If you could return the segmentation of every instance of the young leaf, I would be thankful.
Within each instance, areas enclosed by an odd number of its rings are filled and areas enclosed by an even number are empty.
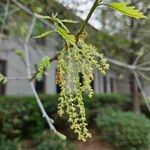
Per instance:
[[[0,73],[0,82],[1,84],[5,84],[7,82],[7,78]]]
[[[45,72],[45,70],[49,68],[51,64],[50,63],[50,57],[46,56],[43,58],[42,59],[38,65],[37,68],[36,77],[39,81],[40,80]]]
[[[52,20],[53,19],[49,16],[46,16],[40,15],[36,13],[35,12],[35,16],[38,18],[43,19],[48,19]]]
[[[68,32],[62,28],[58,26],[57,27],[57,32],[63,37],[66,42],[72,45],[75,45],[75,40],[76,42],[75,37],[76,36],[69,34],[68,33]]]
[[[24,58],[24,54],[23,50],[19,49],[16,49],[15,52],[18,57],[23,58]]]
[[[113,9],[118,11],[123,14],[128,16],[131,17],[138,19],[142,18],[146,18],[146,16],[142,13],[144,12],[142,12],[137,9],[136,10],[134,6],[127,6],[128,4],[124,2],[119,2],[121,3],[110,3],[108,6]]]
[[[60,20],[64,23],[75,23],[75,24],[79,22],[80,21],[69,20],[71,19],[67,20],[69,19],[63,19],[65,20]]]
[[[51,31],[52,30],[48,31],[47,31],[37,36],[36,36],[32,38],[41,38],[46,36],[56,31],[53,30]]]
[[[62,27],[63,28],[68,32],[66,33],[70,33],[69,29],[63,24],[62,20],[61,20],[57,18],[56,20],[58,24],[60,24]]]

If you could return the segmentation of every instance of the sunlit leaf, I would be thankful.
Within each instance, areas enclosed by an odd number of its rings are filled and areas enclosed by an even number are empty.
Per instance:
[[[37,36],[33,37],[34,38],[41,38],[46,36],[56,31],[52,30],[49,30],[51,31],[47,31]]]
[[[127,6],[128,4],[124,2],[119,2],[121,3],[110,3],[108,6],[115,10],[119,11],[121,13],[130,17],[132,17],[138,19],[142,18],[146,18],[147,17],[143,14],[144,13],[140,11],[133,6]]]
[[[5,84],[7,82],[7,78],[1,74],[0,75],[0,82],[1,84]]]
[[[48,69],[49,69],[51,65],[50,62],[50,57],[46,56],[45,57],[41,59],[40,63],[38,64],[37,69],[36,77],[39,81],[41,79],[47,68]]]
[[[71,19],[67,20],[69,19],[63,19],[65,20],[60,20],[64,23],[78,23],[80,21],[69,20]]]
[[[60,24],[62,27],[63,28],[68,32],[66,33],[70,33],[69,29],[63,24],[62,20],[61,20],[57,18],[56,20],[58,24]]]
[[[75,45],[75,40],[76,42],[75,37],[76,36],[69,34],[68,33],[68,32],[62,28],[58,26],[57,27],[57,32],[63,37],[66,42],[72,45]]]

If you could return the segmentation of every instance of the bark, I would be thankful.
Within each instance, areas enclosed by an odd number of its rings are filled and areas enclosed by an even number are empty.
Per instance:
[[[132,99],[133,111],[137,114],[139,114],[141,111],[140,105],[139,92],[139,88],[134,77],[134,75],[132,72],[130,75],[130,89],[132,97]],[[135,22],[131,17],[130,21],[130,25],[129,38],[131,42],[130,47],[130,49],[135,51],[135,52],[139,49],[140,45],[137,45],[134,41],[133,39],[135,39],[137,35],[136,31],[138,28],[137,22]],[[134,54],[132,54],[129,58],[129,64],[133,65],[135,62],[137,56]]]
[[[134,77],[134,75],[131,75],[130,80],[131,85],[130,83],[131,87],[130,88],[132,96],[132,106],[134,113],[139,114],[141,113],[140,101],[139,96],[139,88]]]

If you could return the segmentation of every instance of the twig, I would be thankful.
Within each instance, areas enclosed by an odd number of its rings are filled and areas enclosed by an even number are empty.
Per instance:
[[[146,62],[145,62],[138,65],[140,67],[147,66],[145,65],[150,65],[150,61]]]
[[[150,77],[149,77],[143,73],[141,72],[137,72],[140,73],[138,74],[142,76],[140,77],[144,77],[142,78],[148,81],[150,81]]]
[[[134,76],[136,80],[142,95],[144,99],[146,105],[150,113],[150,105],[147,101],[147,98],[144,91],[143,90],[142,85],[137,73],[136,72],[132,72],[134,73]]]
[[[76,42],[78,42],[80,36],[84,30],[89,20],[97,7],[102,0],[101,1],[99,0],[95,0],[95,1],[88,15],[83,23],[80,28],[76,35]]]
[[[59,52],[55,54],[50,60],[50,62],[54,62],[52,61],[56,60],[60,53]],[[40,72],[37,70],[32,76],[30,79],[30,81],[33,81],[36,77],[36,75]]]
[[[29,80],[29,78],[27,77],[7,77],[8,82],[10,80]]]
[[[138,69],[136,65],[129,65],[125,63],[115,60],[111,58],[107,58],[107,61],[113,64],[118,66],[123,67],[131,71],[136,70]]]
[[[12,2],[18,6],[20,8],[30,15],[33,16],[35,16],[35,14],[29,9],[22,4],[16,0],[12,0]],[[39,20],[49,27],[53,29],[55,29],[55,26],[49,22],[40,18],[37,17],[38,21]]]

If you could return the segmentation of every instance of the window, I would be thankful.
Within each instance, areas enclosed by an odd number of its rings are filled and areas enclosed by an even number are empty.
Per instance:
[[[114,91],[114,80],[111,76],[110,81],[110,90],[112,94]]]
[[[6,75],[6,61],[2,60],[0,60],[0,73],[4,75],[5,77]],[[6,85],[4,84],[0,84],[0,95],[5,95],[5,91]]]
[[[107,77],[105,75],[103,78],[103,89],[104,93],[107,93]]]
[[[36,80],[35,83],[35,87],[37,92],[43,94],[45,93],[45,86],[46,76],[44,74],[41,80]]]

